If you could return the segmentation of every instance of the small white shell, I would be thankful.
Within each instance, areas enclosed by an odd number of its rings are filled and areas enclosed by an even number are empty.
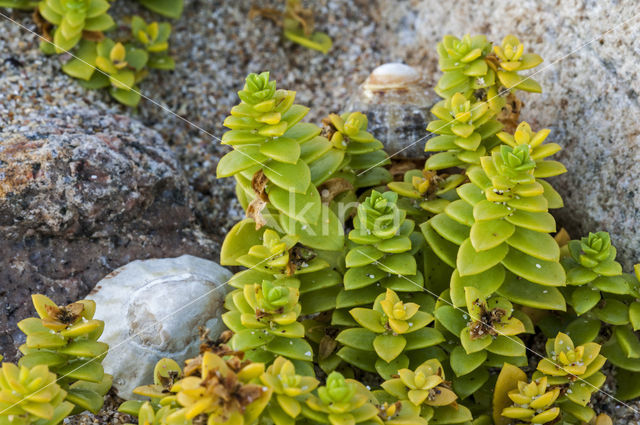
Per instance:
[[[198,327],[205,326],[210,330],[209,337],[215,340],[225,328],[220,316],[223,312],[224,298],[228,290],[226,283],[232,276],[230,272],[214,262],[187,255],[176,258],[157,259],[132,262],[112,272],[99,282],[88,298],[94,300],[97,305],[94,318],[105,321],[105,328],[100,340],[109,344],[110,349],[103,362],[104,370],[114,376],[113,385],[119,396],[128,399],[134,397],[132,391],[135,387],[153,383],[153,368],[160,358],[169,357],[181,364],[186,359],[197,355],[200,343]]]
[[[426,132],[426,127],[431,116],[429,110],[439,99],[419,71],[412,67],[401,63],[388,63],[375,68],[364,82],[359,87],[346,106],[346,111],[360,111],[366,114],[369,120],[369,131],[383,143],[388,154],[393,155],[395,159],[408,158],[425,158],[424,147],[426,140],[430,135]]]
[[[372,92],[396,89],[401,89],[417,82],[421,79],[420,75],[416,69],[407,65],[400,63],[386,63],[374,69],[364,83],[364,88],[372,96]]]

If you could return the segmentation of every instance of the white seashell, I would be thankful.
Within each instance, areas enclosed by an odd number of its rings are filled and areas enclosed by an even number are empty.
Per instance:
[[[427,138],[431,136],[426,130],[427,125],[431,118],[430,109],[439,99],[428,83],[418,70],[410,66],[400,63],[388,63],[375,68],[364,82],[351,97],[346,106],[346,111],[361,111],[367,115],[369,122],[368,130],[384,144],[387,153],[397,159],[416,159],[425,158],[424,148]]]
[[[375,91],[385,90],[400,89],[417,82],[421,79],[420,75],[416,69],[407,65],[400,63],[387,63],[375,68],[364,83],[364,89],[370,94]]]
[[[186,359],[197,355],[200,343],[199,326],[205,326],[210,330],[209,337],[216,339],[225,328],[220,316],[223,312],[224,298],[229,288],[226,284],[233,274],[214,262],[187,255],[175,258],[157,259],[132,262],[112,272],[99,282],[88,298],[97,303],[95,318],[105,321],[105,328],[100,340],[109,344],[110,349],[103,362],[105,371],[114,377],[114,386],[119,396],[128,399],[134,397],[132,391],[135,387],[153,383],[153,368],[160,358],[169,357],[181,364]]]

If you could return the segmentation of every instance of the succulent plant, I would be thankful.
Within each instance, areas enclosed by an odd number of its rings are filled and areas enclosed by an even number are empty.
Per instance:
[[[212,352],[207,351],[200,357],[198,367],[193,369],[193,374],[189,374],[175,383],[170,391],[175,394],[175,399],[182,408],[173,412],[166,417],[166,424],[171,425],[184,424],[203,414],[211,424],[223,423],[230,425],[241,425],[254,423],[266,407],[271,397],[272,392],[271,388],[262,385],[259,378],[264,373],[264,364],[258,363],[230,363]]]
[[[65,400],[66,392],[56,383],[57,378],[55,373],[50,372],[46,364],[41,364],[30,367],[23,366],[19,367],[11,363],[3,363],[0,369],[0,425],[28,425],[32,424],[45,425],[55,425],[61,422],[74,409],[74,405]]]
[[[263,271],[275,275],[285,275],[290,276],[308,273],[323,269],[330,266],[324,259],[318,258],[314,250],[305,247],[298,243],[298,237],[294,235],[286,235],[282,237],[275,231],[271,229],[266,229],[262,235],[263,244],[251,246],[246,254],[238,257],[236,261],[246,267],[258,271]]]
[[[338,172],[334,177],[344,179],[355,189],[366,187],[374,187],[391,181],[391,175],[383,166],[391,163],[383,149],[383,144],[367,131],[368,121],[367,116],[360,112],[352,112],[340,115],[331,114],[323,120],[322,134],[332,143],[332,151],[343,159]]]
[[[507,35],[500,46],[493,46],[483,35],[471,36],[467,34],[461,39],[448,35],[438,44],[439,66],[443,74],[435,88],[436,92],[443,98],[450,98],[456,93],[460,92],[469,99],[474,95],[478,98],[487,102],[492,109],[497,112],[505,105],[502,98],[507,91],[520,90],[532,92],[542,92],[539,84],[529,77],[523,77],[517,72],[534,68],[542,62],[542,58],[538,54],[524,53],[524,47],[514,35]]]
[[[437,359],[430,359],[419,365],[414,371],[406,368],[399,370],[397,376],[386,381],[381,386],[386,392],[398,400],[404,401],[410,405],[420,408],[421,417],[429,421],[433,420],[437,423],[448,424],[467,423],[473,419],[472,415],[469,409],[462,405],[457,403],[457,395],[450,389],[449,384],[445,379],[443,368]]]
[[[562,263],[566,270],[568,287],[564,289],[565,297],[577,315],[582,316],[573,322],[580,325],[574,328],[574,334],[584,342],[588,342],[598,337],[602,323],[611,327],[611,337],[604,345],[602,351],[609,361],[617,367],[625,370],[625,374],[620,374],[617,397],[624,400],[640,396],[640,384],[636,379],[640,371],[640,338],[636,332],[640,327],[640,303],[636,301],[640,288],[640,280],[637,275],[624,273],[620,264],[615,260],[616,250],[612,244],[608,233],[604,232],[591,233],[580,240],[571,240],[563,249],[564,256]]]
[[[493,46],[493,51],[497,59],[499,66],[497,73],[498,78],[504,87],[511,89],[517,89],[530,92],[540,93],[542,90],[539,84],[534,80],[529,77],[524,78],[516,73],[519,71],[527,70],[537,66],[544,61],[540,56],[534,53],[524,53],[524,46],[515,35],[507,35],[503,40],[501,46]]]
[[[438,330],[426,327],[434,319],[431,314],[419,310],[420,306],[415,303],[401,301],[397,294],[392,289],[387,289],[386,293],[379,296],[374,304],[373,309],[363,308],[353,308],[349,312],[359,327],[351,327],[342,331],[335,339],[345,346],[336,354],[347,362],[364,370],[375,372],[387,380],[400,369],[408,367],[410,360],[407,353],[412,351],[424,349],[441,343],[444,339]]]
[[[166,70],[171,70],[175,68],[175,62],[167,53],[169,46],[168,42],[171,32],[171,25],[165,21],[161,23],[155,22],[148,24],[138,16],[132,16],[131,29],[132,35],[135,39],[149,54],[148,65],[149,68]]]
[[[498,137],[505,143],[492,151],[492,156],[481,157],[481,166],[470,167],[466,174],[471,182],[456,188],[460,199],[448,204],[444,211],[420,226],[429,245],[442,260],[455,269],[451,278],[451,299],[455,307],[465,306],[464,287],[475,286],[484,297],[496,292],[512,302],[531,307],[558,310],[566,309],[565,300],[557,287],[565,286],[565,271],[560,264],[560,248],[549,232],[555,232],[555,221],[547,210],[563,206],[561,197],[543,178],[560,174],[566,170],[559,162],[544,159],[560,149],[555,143],[542,144],[548,133],[547,129],[533,134],[528,124],[522,122],[514,134],[499,133]]]
[[[548,341],[546,345],[547,357],[540,361],[537,368],[542,373],[551,377],[558,377],[552,380],[554,384],[572,382],[578,379],[586,379],[599,371],[606,359],[600,353],[600,346],[594,342],[587,343],[576,347],[570,337],[563,333],[559,333],[556,337]]]
[[[83,40],[80,44],[76,58],[72,59],[63,66],[63,71],[69,75],[80,80],[80,84],[89,89],[109,88],[110,95],[119,102],[131,107],[137,106],[141,97],[137,83],[144,79],[147,74],[145,67],[149,59],[149,55],[144,49],[138,48],[130,44],[123,44],[107,38],[99,43]]]
[[[111,376],[104,373],[101,361],[108,349],[108,344],[97,341],[104,328],[104,322],[94,319],[95,303],[90,300],[81,300],[66,306],[57,306],[54,302],[44,295],[37,294],[32,296],[34,307],[40,318],[27,318],[18,323],[18,327],[27,335],[26,343],[19,347],[23,355],[18,364],[30,369],[43,364],[60,377],[58,383],[66,392],[66,400],[74,404],[76,409],[97,412],[103,404],[103,397],[111,386]]]
[[[76,47],[72,58],[63,65],[62,69],[67,75],[79,79],[82,86],[89,89],[109,88],[110,95],[122,104],[132,107],[139,105],[141,95],[137,84],[147,76],[148,68],[170,70],[175,67],[174,61],[167,53],[169,36],[171,32],[171,24],[153,22],[147,25],[139,16],[133,16],[131,23],[131,36],[133,43],[125,42],[117,42],[105,37],[102,33],[93,34],[85,27],[84,31],[79,27],[77,36],[68,41]],[[109,2],[102,0],[47,0],[40,2],[40,12],[49,20],[60,21],[54,14],[65,8],[71,8],[67,18],[77,20],[78,25],[82,24],[81,17],[101,13],[99,21],[109,20],[113,26],[113,21],[105,12],[109,7]],[[67,34],[70,30],[66,20],[54,32],[54,44],[58,44],[56,40],[60,34]],[[46,53],[61,53],[50,42],[42,42],[41,49]],[[92,16],[85,24],[90,28],[95,27]],[[155,3],[182,3],[171,0],[151,1]],[[63,51],[71,49],[59,44]],[[81,38],[80,34],[86,34],[85,40]]]
[[[640,305],[636,298],[627,296],[628,300],[622,301],[614,297],[604,297],[595,311],[595,318],[589,321],[593,330],[600,330],[601,322],[608,323],[615,322],[610,339],[602,346],[602,353],[610,363],[616,366],[619,371],[617,375],[617,389],[616,398],[623,400],[628,400],[640,397],[640,350],[640,338],[637,331],[640,327],[639,319]]]
[[[307,399],[302,411],[303,415],[313,421],[320,423],[330,423],[334,425],[341,425],[367,423],[378,419],[378,410],[371,401],[372,395],[364,386],[355,380],[345,379],[343,375],[337,372],[332,372],[327,378],[326,385],[317,389],[317,395],[313,395]]]
[[[301,312],[301,306],[299,302],[299,280],[292,278],[281,278],[274,281],[265,280],[260,283],[247,284],[229,294],[225,306],[229,311],[223,314],[222,318],[226,325],[235,333],[230,342],[233,349],[246,352],[249,359],[269,363],[279,355],[285,356],[298,362],[310,362],[313,358],[313,351],[308,342],[304,340],[305,330],[303,325],[297,320]],[[311,366],[307,365],[305,370],[310,371]]]
[[[568,292],[567,300],[577,313],[581,315],[593,309],[601,300],[601,292],[606,294],[629,295],[635,294],[627,276],[623,274],[621,265],[615,261],[616,249],[611,243],[609,234],[605,232],[592,233],[580,240],[570,240],[567,246],[568,255],[563,259],[562,263],[567,273],[567,284],[573,286]]]
[[[134,389],[134,394],[157,399],[164,398],[172,387],[174,383],[178,381],[183,375],[181,367],[174,360],[167,358],[161,358],[156,364],[153,371],[154,383],[149,385],[141,386]],[[141,403],[137,401],[132,405],[136,406],[133,412],[127,411],[127,407],[123,410],[127,413],[136,414],[137,410],[141,407]]]
[[[461,39],[451,35],[446,35],[437,47],[439,58],[439,66],[443,74],[436,86],[435,90],[442,98],[451,98],[454,93],[461,92],[469,99],[474,90],[486,88],[495,84],[495,71],[489,67],[485,58],[491,51],[491,44],[484,35],[471,36],[467,34]]]
[[[106,39],[96,44],[96,53],[95,64],[104,74],[100,73],[93,73],[97,78],[110,85],[109,91],[112,97],[125,105],[133,107],[137,106],[140,100],[139,88],[136,84],[142,80],[146,75],[144,68],[148,61],[148,55],[144,50],[136,48],[130,45],[124,45],[119,42],[117,43],[110,39]],[[105,80],[105,74],[108,76]]]
[[[588,237],[583,238],[579,241],[573,241],[569,242],[569,246],[570,252],[573,258],[580,266],[590,269],[595,269],[595,273],[607,275],[617,275],[622,273],[622,268],[615,260],[616,249],[611,244],[610,235],[606,232],[598,232],[596,233],[590,233]]]
[[[398,371],[398,378],[393,378],[386,381],[382,384],[382,388],[396,397],[400,400],[408,400],[412,403],[417,406],[424,404],[430,406],[446,406],[455,403],[457,395],[446,386],[443,368],[437,359],[432,359],[424,362],[413,371],[405,368]]]
[[[108,0],[42,0],[38,5],[40,15],[47,21],[56,26],[53,36],[53,44],[55,49],[55,53],[62,53],[70,50],[77,45],[83,36],[83,31],[96,32],[104,31],[116,25],[113,19],[106,13],[110,6]]]
[[[157,363],[153,371],[154,383],[135,388],[133,392],[139,396],[148,397],[150,401],[138,400],[127,400],[118,407],[118,411],[138,418],[138,424],[159,425],[168,425],[170,416],[173,425],[190,425],[194,422],[186,418],[181,406],[177,401],[176,394],[171,392],[175,383],[181,380],[184,376],[181,368],[174,360],[167,358],[162,358]],[[198,374],[203,360],[202,355],[195,358],[187,360],[190,374]]]
[[[403,181],[394,181],[387,184],[388,188],[399,195],[399,199],[397,203],[400,208],[406,211],[408,217],[416,221],[424,222],[434,214],[442,213],[447,204],[458,198],[455,189],[467,179],[464,175],[455,173],[449,174],[443,171],[439,172],[426,169],[421,170],[413,169],[406,172],[403,177]]]
[[[502,410],[502,416],[508,418],[517,419],[525,423],[540,424],[552,423],[557,418],[560,413],[560,408],[554,405],[560,393],[560,387],[549,388],[546,376],[534,381],[528,382],[518,381],[518,388],[507,393],[514,406],[507,407]]]
[[[304,327],[298,320],[302,310],[299,298],[302,290],[308,301],[305,314],[331,309],[335,306],[335,299],[323,295],[318,297],[323,290],[337,288],[341,281],[341,276],[333,270],[326,270],[330,264],[316,256],[314,251],[297,244],[297,237],[288,235],[282,238],[273,229],[262,229],[256,232],[254,224],[249,223],[246,228],[249,232],[261,234],[262,243],[245,248],[247,253],[243,255],[235,255],[236,264],[241,264],[250,269],[237,273],[228,283],[237,289],[228,295],[225,305],[229,311],[222,316],[225,323],[235,334],[231,341],[232,349],[246,351],[250,359],[269,363],[280,354],[296,361],[296,367],[311,374],[310,364],[299,364],[313,360],[313,348],[302,338],[306,335]],[[225,240],[222,258],[225,259],[225,251],[229,249],[229,242]],[[238,243],[253,241],[238,235]]]
[[[390,288],[397,291],[414,292],[422,287],[424,280],[423,275],[418,269],[414,254],[420,248],[421,238],[414,231],[414,222],[405,218],[406,213],[397,206],[398,195],[393,192],[380,193],[374,190],[357,208],[357,214],[353,221],[355,227],[349,234],[349,249],[345,258],[347,270],[344,276],[344,290],[338,295],[337,306],[343,308],[371,304],[379,294]]]
[[[242,103],[232,108],[231,115],[225,119],[224,125],[231,129],[222,136],[223,143],[230,145],[235,149],[223,157],[218,164],[217,171],[218,177],[235,176],[241,201],[249,216],[256,219],[260,226],[266,224],[261,212],[266,208],[282,215],[282,226],[291,221],[302,223],[294,229],[304,234],[303,225],[309,226],[309,231],[316,230],[322,211],[320,196],[316,186],[339,166],[340,159],[336,158],[337,164],[315,163],[313,159],[318,159],[332,146],[324,137],[318,137],[321,130],[318,126],[298,122],[308,113],[308,108],[294,104],[295,92],[284,90],[276,90],[276,82],[269,79],[269,72],[250,74],[243,89],[238,94]]]
[[[286,0],[285,12],[283,18],[284,37],[289,40],[308,48],[320,51],[325,54],[332,48],[332,40],[326,33],[314,31],[314,23],[313,14],[311,10],[303,8],[301,0]]]
[[[606,363],[606,358],[600,354],[600,345],[594,342],[590,342],[583,345],[575,346],[571,338],[567,335],[561,332],[554,338],[549,340],[546,345],[547,357],[538,362],[537,371],[533,374],[534,379],[544,379],[561,390],[560,397],[557,402],[564,414],[574,417],[583,422],[590,422],[595,416],[595,412],[587,405],[591,399],[591,395],[603,385],[606,378],[599,370]]]
[[[566,425],[611,425],[611,419],[593,411],[593,394],[603,385],[605,356],[618,368],[619,397],[640,396],[640,264],[633,275],[621,271],[608,235],[603,231],[573,242],[563,230],[552,237],[556,224],[548,210],[562,206],[562,198],[544,178],[564,173],[563,165],[547,158],[560,149],[556,143],[544,143],[549,131],[533,132],[528,124],[520,123],[512,133],[499,130],[506,119],[500,105],[511,98],[496,93],[517,79],[525,89],[538,90],[517,73],[541,62],[535,55],[526,55],[517,39],[510,35],[494,51],[484,37],[445,38],[439,50],[444,74],[437,88],[446,98],[433,109],[438,118],[429,129],[440,134],[426,148],[435,153],[422,170],[405,161],[386,169],[388,158],[369,131],[367,118],[359,112],[329,115],[320,126],[301,122],[308,109],[294,103],[295,93],[278,89],[267,73],[249,75],[225,124],[229,129],[222,140],[234,148],[218,165],[219,176],[235,176],[237,197],[248,215],[231,229],[221,248],[221,264],[244,267],[230,279],[223,320],[229,328],[217,341],[205,339],[199,356],[186,360],[184,368],[168,358],[157,363],[153,382],[134,391],[150,400],[129,400],[118,410],[137,416],[140,424],[158,425],[245,424],[419,425],[436,424],[495,425],[556,423]],[[96,342],[103,326],[92,319],[93,307],[88,301],[61,307],[39,297],[36,307],[42,318],[20,322],[28,336],[21,365],[34,370],[42,364],[63,376],[58,383],[67,400],[82,409],[107,389],[108,378],[97,381],[98,369],[86,369],[81,377],[63,369],[87,356],[99,360],[107,348]],[[122,70],[136,72],[128,57],[132,48],[153,54],[164,54],[170,26],[132,19],[133,45],[80,41],[77,52],[105,68],[118,85]],[[523,333],[534,334],[536,327],[549,337],[546,355],[529,378],[520,368],[529,365]],[[90,83],[113,84],[71,61],[64,68]],[[423,234],[413,230],[418,222]]]
[[[518,319],[512,316],[514,309],[511,303],[505,298],[498,296],[493,296],[488,299],[482,296],[479,290],[473,287],[464,287],[465,297],[470,320],[468,326],[463,329],[460,334],[461,343],[468,355],[485,349],[490,352],[507,357],[521,357],[525,355],[525,344],[515,336],[526,332],[525,325]]]
[[[237,273],[229,282],[231,286],[241,289],[247,284],[293,276],[299,284],[300,296],[304,306],[302,314],[311,314],[329,310],[335,307],[335,297],[341,288],[342,276],[339,272],[331,268],[329,262],[319,256],[318,252],[298,242],[298,236],[289,234],[281,237],[274,230],[264,228],[256,230],[254,221],[249,219],[238,223],[229,234],[222,245],[221,263],[225,265],[241,265],[250,269]],[[316,245],[326,248],[342,248],[343,238],[339,237],[329,240],[320,236]]]
[[[530,77],[523,77],[517,72],[533,68],[542,62],[542,57],[532,53],[524,53],[524,47],[514,35],[507,35],[500,46],[492,46],[484,36],[473,36],[465,35],[461,40],[448,34],[438,46],[440,70],[444,72],[435,89],[440,96],[448,100],[458,93],[468,99],[477,102],[476,108],[487,108],[497,115],[496,119],[510,131],[514,130],[518,122],[522,103],[513,92],[517,90],[541,93],[541,86]]]
[[[283,357],[278,357],[274,362],[260,378],[263,384],[272,389],[274,396],[271,401],[266,410],[269,416],[275,425],[288,425],[294,423],[296,419],[300,416],[302,410],[303,400],[317,387],[319,383],[315,378],[308,376],[302,376],[297,374],[293,363]]]
[[[500,142],[495,136],[502,129],[502,124],[495,120],[495,113],[486,102],[477,101],[473,102],[461,93],[455,93],[452,97],[442,100],[430,110],[439,119],[429,122],[427,130],[439,135],[428,140],[425,147],[426,152],[439,152],[427,158],[426,168],[430,170],[437,170],[454,167],[466,168],[472,164],[479,164],[481,158],[494,146]]]
[[[490,297],[484,297],[476,287],[464,287],[467,311],[453,307],[449,301],[439,301],[435,306],[436,328],[441,330],[449,343],[445,348],[448,352],[448,361],[455,376],[451,379],[454,391],[463,399],[479,391],[490,380],[489,367],[501,367],[504,362],[522,365],[528,364],[525,344],[517,335],[533,332],[533,325],[527,315],[515,309],[509,301],[502,297],[494,295]]]

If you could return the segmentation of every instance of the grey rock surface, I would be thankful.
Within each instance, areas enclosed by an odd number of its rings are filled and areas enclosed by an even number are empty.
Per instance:
[[[192,253],[211,258],[217,257],[217,245],[201,233],[194,219],[192,193],[177,160],[159,134],[131,118],[94,109],[55,106],[36,102],[18,95],[22,110],[10,123],[3,122],[0,134],[0,283],[0,350],[9,361],[25,338],[16,327],[17,321],[34,314],[29,297],[34,293],[44,293],[58,303],[65,304],[82,298],[100,278],[114,269],[135,259],[171,256]]]
[[[197,355],[200,343],[200,326],[209,330],[208,337],[215,340],[225,328],[220,316],[223,312],[224,298],[229,288],[226,284],[233,274],[214,262],[188,255],[175,258],[155,259],[132,262],[114,271],[100,280],[88,298],[94,300],[97,306],[94,318],[105,321],[105,329],[100,340],[109,344],[110,349],[103,362],[106,372],[114,376],[114,387],[120,397],[130,400],[133,388],[153,382],[153,369],[157,361],[166,356],[180,362]]]
[[[401,63],[387,63],[375,68],[367,78],[354,92],[350,97],[346,107],[347,111],[359,111],[365,113],[368,119],[368,130],[384,144],[384,149],[388,154],[397,159],[417,159],[424,158],[424,146],[429,136],[425,131],[425,123],[431,119],[430,108],[440,100],[432,88],[434,83],[417,69]]]

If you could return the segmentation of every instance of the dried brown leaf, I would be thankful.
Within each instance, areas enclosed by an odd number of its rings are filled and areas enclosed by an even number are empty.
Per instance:
[[[254,174],[251,181],[252,188],[257,197],[249,203],[246,211],[247,217],[251,218],[255,221],[257,230],[266,225],[266,221],[261,213],[267,205],[268,200],[268,196],[266,192],[266,186],[268,182],[268,179],[261,169]]]
[[[323,360],[327,358],[332,355],[337,347],[337,343],[334,338],[330,337],[329,335],[325,335],[321,340],[319,344],[319,348],[318,355],[319,360]]]
[[[512,134],[516,129],[519,123],[520,112],[523,106],[523,102],[513,93],[509,92],[506,98],[506,103],[496,118],[500,122],[504,125],[503,131],[505,131]]]
[[[88,41],[99,42],[104,41],[105,37],[102,31],[88,31],[84,30],[82,34],[82,37]]]
[[[256,224],[256,231],[266,225],[266,221],[261,213],[264,209],[266,207],[267,203],[260,199],[256,198],[248,205],[246,214],[248,218],[252,218]]]
[[[75,323],[80,317],[80,316],[84,310],[84,304],[80,303],[73,303],[63,307],[52,306],[50,305],[45,305],[46,312],[53,320],[65,325],[69,325]]]
[[[38,7],[33,11],[32,17],[39,31],[42,35],[47,41],[51,42],[53,39],[49,31],[51,29],[52,25],[41,16]]]
[[[334,134],[337,130],[331,121],[330,117],[328,116],[324,118],[323,118],[321,122],[322,124],[321,136],[325,137],[330,140],[331,140]]]
[[[284,16],[285,20],[293,20],[299,23],[305,35],[310,36],[313,32],[315,24],[312,10],[303,7],[300,0],[287,0],[286,8]]]
[[[354,189],[353,185],[347,180],[342,178],[333,178],[326,181],[317,188],[321,196],[322,202],[326,204],[330,203],[335,197],[341,193]]]
[[[403,160],[398,161],[393,161],[389,171],[395,181],[401,181],[403,178],[406,172],[414,169],[421,168],[419,163],[423,161]]]

